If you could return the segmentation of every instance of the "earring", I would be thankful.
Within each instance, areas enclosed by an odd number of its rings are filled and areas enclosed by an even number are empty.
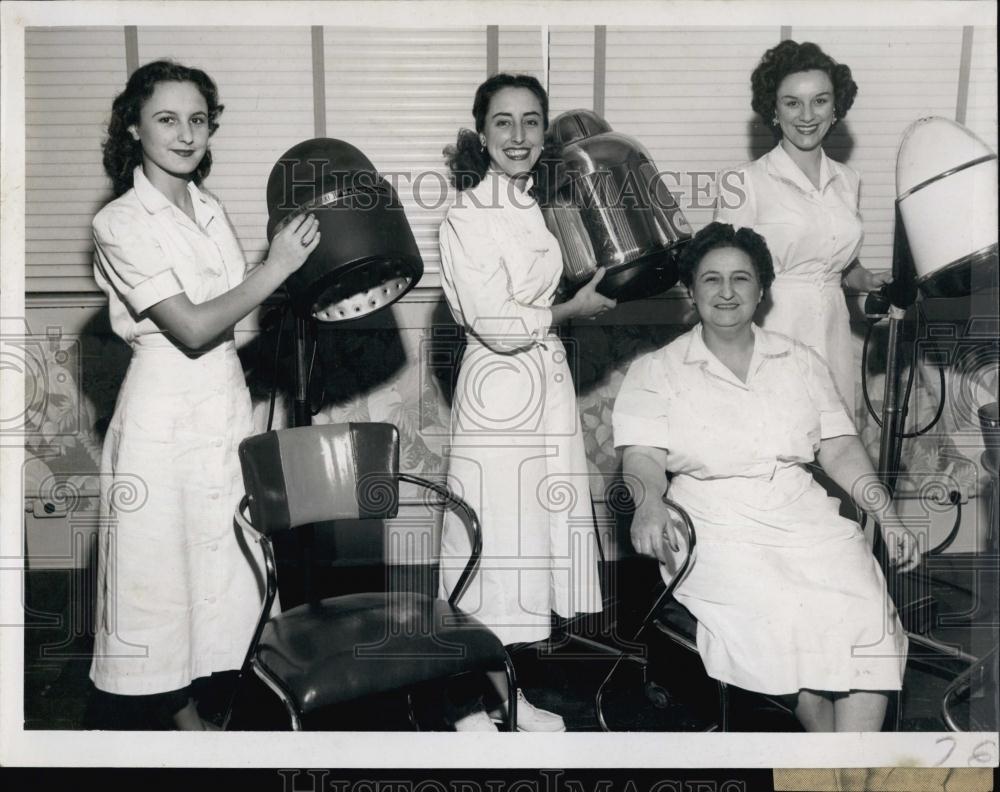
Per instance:
[[[834,117],[832,122],[831,125],[831,126],[835,126],[838,122],[840,120],[836,117]]]
[[[771,123],[773,127],[774,126],[779,126],[779,121],[776,116],[775,118],[773,118]]]

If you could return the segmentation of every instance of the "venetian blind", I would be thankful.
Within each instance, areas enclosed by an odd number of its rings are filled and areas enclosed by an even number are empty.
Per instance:
[[[394,183],[424,260],[425,273],[421,286],[439,284],[438,228],[454,199],[441,149],[454,142],[459,127],[473,127],[471,108],[476,87],[486,76],[486,28],[413,29],[328,27],[324,29],[324,51],[328,136],[345,140],[360,149],[384,176]]]
[[[311,36],[309,28],[228,28],[152,27],[138,29],[139,63],[144,63],[161,58],[170,58],[188,66],[204,69],[217,84],[224,108],[219,129],[212,138],[213,168],[204,186],[223,202],[250,265],[257,263],[267,248],[266,231],[267,218],[266,185],[272,166],[285,151],[301,141],[314,137]]]
[[[973,33],[967,104],[966,125],[990,146],[994,153],[998,150],[997,111],[997,28],[976,28]]]
[[[616,130],[636,137],[649,151],[660,170],[672,173],[666,182],[673,189],[689,222],[696,230],[711,221],[710,195],[716,172],[759,156],[771,146],[771,133],[759,124],[750,107],[750,74],[765,50],[779,42],[779,28],[766,28],[646,28],[608,28],[606,64],[606,118]]]
[[[124,34],[121,27],[26,29],[25,43],[26,225],[26,291],[31,292],[75,291],[82,292],[97,290],[92,275],[91,217],[112,197],[110,183],[103,172],[101,147],[113,98],[123,88],[126,79]]]
[[[533,75],[544,85],[544,65],[542,59],[542,32],[540,27],[512,27],[499,27],[498,56],[498,65],[501,72]]]
[[[594,27],[559,27],[550,28],[549,45],[549,82],[550,116],[554,117],[566,111],[577,109],[593,109],[594,45]]]
[[[836,60],[849,66],[859,87],[857,99],[846,120],[836,127],[825,149],[831,156],[848,164],[861,174],[861,209],[865,230],[865,239],[860,255],[861,263],[870,269],[891,269],[894,217],[896,156],[902,134],[914,120],[933,115],[954,119],[958,94],[962,28],[792,28],[792,37],[799,41],[814,41]]]

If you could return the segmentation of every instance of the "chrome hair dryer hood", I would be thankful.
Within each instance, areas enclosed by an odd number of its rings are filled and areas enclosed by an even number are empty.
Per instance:
[[[268,220],[267,235],[269,242],[284,225],[306,212],[312,212],[320,222],[321,242],[300,269],[286,280],[285,286],[297,315],[332,323],[361,317],[390,305],[411,289],[423,275],[423,262],[403,209],[392,186],[380,176],[371,162],[356,147],[337,139],[319,138],[302,142],[285,152],[273,167],[267,185]]]
[[[996,283],[998,254],[998,156],[982,141],[966,128],[946,118],[929,116],[909,125],[902,138],[897,156],[896,173],[897,211],[905,229],[905,239],[919,289],[928,297],[952,297],[963,296]],[[896,279],[906,273],[895,272]]]
[[[680,247],[691,238],[691,229],[644,146],[630,137],[613,131],[606,121],[590,110],[574,110],[562,114],[551,122],[547,136],[547,147],[556,154],[556,161],[549,164],[539,201],[549,230],[558,238],[563,256],[565,285],[571,292],[590,279],[599,266],[608,270],[597,288],[603,295],[623,301],[653,296],[670,288],[678,281],[676,258]]]

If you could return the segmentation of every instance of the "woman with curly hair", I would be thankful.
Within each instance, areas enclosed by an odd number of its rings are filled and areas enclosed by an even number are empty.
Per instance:
[[[209,142],[222,110],[215,84],[204,72],[164,60],[137,68],[113,104],[103,162],[117,196],[93,218],[95,280],[107,296],[112,330],[132,347],[132,356],[102,448],[97,623],[91,677],[99,690],[118,695],[151,697],[148,703],[180,729],[208,729],[191,694],[191,681],[240,667],[264,598],[257,574],[232,528],[232,513],[243,490],[236,445],[252,431],[251,405],[234,339],[234,327],[303,263],[319,242],[318,220],[308,215],[275,236],[265,261],[248,273],[241,248],[219,201],[198,187],[212,166]]]
[[[483,527],[482,564],[460,605],[493,630],[505,644],[540,642],[551,635],[551,612],[563,617],[601,610],[596,534],[591,511],[587,464],[573,384],[562,343],[552,328],[570,317],[592,317],[610,310],[616,304],[595,291],[602,270],[566,303],[552,304],[563,269],[558,242],[547,230],[539,207],[531,196],[532,173],[540,159],[548,117],[548,97],[535,77],[498,73],[479,86],[472,106],[476,130],[461,130],[456,145],[445,150],[458,196],[440,229],[443,291],[455,320],[465,329],[467,344],[462,357],[453,401],[449,478],[480,515]],[[468,532],[460,521],[446,516],[441,545],[442,593],[451,591],[470,554]],[[530,705],[519,691],[518,726],[523,731],[563,731],[562,717]],[[490,718],[482,707],[454,719],[457,730],[495,730]],[[492,681],[502,696],[507,688],[502,673]]]
[[[701,323],[672,342],[635,360],[624,379],[613,410],[614,444],[623,450],[623,472],[636,506],[630,533],[636,551],[661,561],[666,579],[675,571],[674,554],[680,550],[671,514],[661,499],[670,472],[669,496],[689,512],[698,531],[697,554],[674,595],[697,618],[697,647],[708,673],[715,679],[753,691],[784,697],[808,731],[877,731],[882,727],[889,691],[901,689],[908,642],[886,589],[884,578],[857,524],[840,516],[838,502],[828,497],[806,467],[814,460],[867,511],[879,520],[894,566],[906,572],[920,561],[916,538],[898,522],[890,494],[878,480],[823,359],[803,343],[753,324],[754,313],[776,275],[764,238],[750,229],[712,222],[692,239],[679,260],[680,276],[696,306]]]
[[[846,116],[858,91],[848,66],[837,63],[814,43],[786,40],[766,52],[751,76],[753,110],[771,127],[778,144],[759,160],[740,166],[721,180],[733,188],[720,194],[714,219],[741,227],[751,227],[765,238],[773,256],[776,277],[760,317],[761,325],[806,343],[825,358],[833,370],[837,388],[853,415],[856,377],[848,311],[842,286],[869,292],[890,280],[890,273],[872,273],[857,261],[863,233],[859,210],[859,175],[851,168],[828,157],[821,146],[832,128]]]

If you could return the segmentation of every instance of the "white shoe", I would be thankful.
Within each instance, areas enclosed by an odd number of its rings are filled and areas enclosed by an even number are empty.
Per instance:
[[[499,731],[487,712],[481,707],[472,712],[455,720],[453,724],[455,731],[480,732],[494,732]]]
[[[534,732],[566,732],[565,720],[558,714],[536,707],[527,701],[522,691],[518,688],[517,695],[517,731]],[[506,701],[501,706],[490,713],[490,717],[496,722],[501,723],[505,722],[506,710]]]

